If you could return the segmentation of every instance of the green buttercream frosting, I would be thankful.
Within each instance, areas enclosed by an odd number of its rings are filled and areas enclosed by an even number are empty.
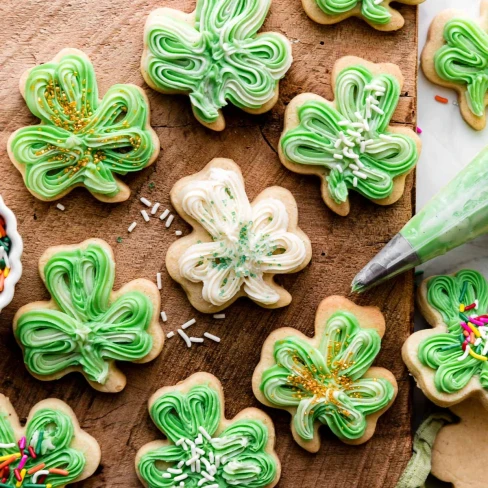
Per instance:
[[[420,343],[418,354],[419,360],[423,365],[435,370],[435,386],[439,392],[448,393],[454,393],[465,387],[474,375],[477,375],[483,388],[488,388],[488,335],[485,329],[486,324],[483,316],[488,308],[488,285],[484,277],[478,272],[471,270],[463,270],[452,276],[437,276],[427,282],[427,301],[432,308],[439,312],[448,331],[431,336]],[[473,332],[472,339],[464,334],[466,327]],[[472,309],[462,311],[463,307],[475,305]]]
[[[144,453],[137,466],[140,475],[149,488],[169,488],[179,485],[181,479],[186,487],[213,486],[225,487],[230,486],[238,486],[260,488],[268,486],[277,477],[277,466],[275,458],[266,451],[269,433],[266,426],[262,421],[255,419],[243,419],[235,421],[222,430],[218,429],[223,415],[223,408],[218,392],[210,385],[203,384],[192,387],[186,394],[175,390],[164,394],[155,401],[150,410],[151,417],[156,425],[169,440],[165,446]],[[201,450],[194,454],[194,448]]]
[[[120,190],[113,174],[123,175],[140,170],[149,164],[156,150],[151,129],[149,127],[149,106],[141,90],[137,86],[119,84],[111,87],[100,102],[98,98],[98,89],[93,67],[88,58],[81,51],[63,55],[59,60],[40,65],[30,71],[23,86],[25,100],[32,114],[41,120],[40,125],[21,128],[13,136],[10,142],[11,152],[15,160],[23,169],[25,185],[40,199],[51,200],[58,198],[76,186],[85,186],[90,192],[107,197],[115,197]]]
[[[389,23],[391,19],[391,14],[388,8],[380,3],[379,4],[373,0],[316,0],[317,4],[322,11],[328,15],[334,16],[338,16],[348,12],[360,6],[362,16],[373,23],[383,25]]]
[[[243,109],[259,109],[275,97],[279,80],[284,77],[292,62],[291,47],[287,39],[276,33],[257,33],[266,17],[272,0],[198,0],[194,16],[185,16],[180,12],[169,9],[160,9],[151,14],[145,32],[146,51],[143,60],[143,69],[151,85],[158,90],[165,92],[189,94],[196,117],[206,123],[218,121],[220,109],[230,103]]]
[[[387,74],[375,76],[367,68],[360,66],[352,66],[341,71],[336,81],[336,99],[335,106],[323,100],[310,99],[298,106],[297,113],[300,125],[283,133],[280,143],[283,153],[287,160],[297,164],[323,167],[326,171],[326,178],[329,192],[335,202],[339,204],[347,201],[349,190],[356,191],[370,199],[383,199],[390,196],[394,188],[394,178],[409,172],[416,164],[419,154],[414,136],[388,132],[388,126],[400,98],[400,84],[394,76]]]
[[[361,328],[357,319],[352,313],[340,311],[332,315],[328,320],[318,347],[312,346],[308,341],[292,336],[276,342],[274,346],[274,360],[276,364],[265,370],[262,376],[260,388],[268,402],[280,408],[296,408],[293,418],[293,425],[297,434],[305,441],[311,441],[314,437],[314,424],[318,422],[328,426],[339,439],[352,440],[361,438],[365,433],[367,426],[367,416],[384,408],[391,402],[394,396],[394,388],[390,382],[383,378],[364,377],[380,350],[381,338],[375,329]]]
[[[484,31],[480,25],[471,19],[455,18],[446,23],[444,30],[445,45],[437,51],[434,57],[435,69],[440,78],[455,84],[466,86],[466,95],[469,107],[472,113],[478,116],[483,116],[485,108],[485,97],[488,90],[488,33]]]
[[[114,301],[111,297],[115,273],[115,265],[108,249],[100,244],[91,243],[86,247],[56,252],[44,267],[45,283],[56,305],[52,308],[46,304],[32,304],[18,318],[15,333],[24,350],[24,361],[29,370],[36,375],[54,375],[70,367],[80,367],[91,381],[105,384],[108,378],[110,365],[113,361],[138,361],[148,355],[154,342],[148,331],[152,319],[153,307],[150,297],[139,291],[126,291]]]
[[[26,447],[25,452],[28,457],[23,469],[29,470],[44,462],[43,470],[56,468],[68,471],[68,475],[48,474],[43,483],[39,484],[38,475],[26,473],[22,486],[45,486],[50,483],[53,487],[64,486],[80,476],[84,469],[86,462],[85,454],[71,447],[74,436],[74,428],[72,420],[68,414],[55,409],[39,409],[27,424],[26,446],[31,446],[37,456],[33,458]],[[14,445],[10,447],[0,447],[0,456],[14,455],[19,453],[18,443],[21,439],[16,439],[9,417],[6,413],[0,413],[0,443],[4,446]],[[14,471],[22,460],[19,456],[9,467],[10,469],[5,486],[16,486],[17,481]]]

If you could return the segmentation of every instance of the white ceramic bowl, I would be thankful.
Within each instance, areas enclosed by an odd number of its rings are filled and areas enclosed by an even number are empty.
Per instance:
[[[4,290],[0,294],[0,313],[12,300],[14,295],[15,287],[21,276],[22,272],[21,256],[23,249],[23,242],[17,230],[17,221],[15,216],[11,210],[6,206],[1,196],[0,197],[0,215],[5,220],[7,235],[11,241],[11,248],[9,256],[9,261],[11,269],[9,274],[4,283]]]

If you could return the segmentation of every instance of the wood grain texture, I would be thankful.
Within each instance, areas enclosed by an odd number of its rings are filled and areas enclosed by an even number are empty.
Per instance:
[[[308,19],[298,0],[275,0],[264,28],[284,33],[293,43],[295,62],[281,86],[279,102],[270,113],[255,117],[232,108],[226,109],[227,129],[218,135],[204,128],[194,119],[187,97],[165,96],[149,90],[153,124],[163,147],[156,165],[125,179],[134,193],[129,201],[111,206],[97,201],[80,188],[61,201],[67,207],[64,213],[30,195],[6,154],[6,139],[16,128],[37,122],[25,106],[18,89],[18,80],[25,69],[49,60],[64,46],[84,49],[94,63],[102,96],[113,83],[133,83],[144,86],[139,69],[144,21],[151,10],[163,5],[159,0],[4,0],[0,5],[0,192],[9,206],[16,212],[25,242],[24,273],[12,304],[0,315],[0,391],[10,397],[21,419],[36,402],[53,395],[67,402],[75,411],[83,429],[98,439],[102,448],[102,464],[93,477],[77,485],[89,488],[140,487],[133,466],[135,452],[144,444],[160,437],[147,413],[147,399],[160,387],[172,384],[200,370],[215,374],[224,384],[228,419],[247,406],[260,406],[251,391],[251,379],[263,342],[272,330],[290,325],[312,336],[316,307],[327,294],[349,294],[351,279],[411,217],[413,210],[413,175],[408,176],[405,195],[392,207],[380,207],[356,195],[352,195],[352,213],[344,219],[328,210],[321,199],[319,182],[315,178],[291,173],[279,161],[276,151],[286,104],[296,95],[307,90],[331,99],[330,75],[333,64],[342,55],[357,55],[375,62],[393,62],[400,66],[407,81],[393,122],[413,126],[416,114],[417,36],[417,7],[399,6],[407,25],[394,35],[377,32],[355,18],[334,26],[321,26]],[[125,391],[114,396],[93,391],[81,376],[74,374],[52,383],[38,382],[27,373],[11,330],[12,317],[19,307],[33,300],[49,299],[36,270],[39,257],[50,246],[80,242],[89,237],[105,238],[114,248],[117,262],[116,288],[136,277],[155,279],[156,272],[163,271],[162,306],[169,316],[164,330],[170,331],[194,316],[198,320],[190,332],[200,336],[206,329],[223,337],[220,345],[209,342],[188,351],[178,336],[167,341],[160,357],[147,365],[120,365],[129,380]],[[172,282],[164,269],[165,252],[175,238],[174,229],[190,230],[178,217],[168,231],[158,219],[145,224],[139,212],[141,195],[169,207],[169,190],[179,178],[199,171],[214,157],[229,157],[241,165],[251,200],[267,186],[280,185],[293,192],[299,207],[299,225],[313,242],[313,263],[300,273],[281,278],[294,299],[286,309],[265,310],[247,300],[240,300],[227,310],[227,319],[220,322],[193,310],[181,288]],[[358,304],[378,305],[386,317],[387,329],[376,365],[392,370],[399,384],[399,395],[393,407],[380,419],[374,438],[363,446],[346,446],[324,430],[321,450],[315,456],[299,448],[290,436],[288,413],[268,409],[277,429],[277,451],[284,467],[280,488],[357,487],[393,487],[411,454],[409,380],[400,356],[401,345],[412,329],[413,279],[408,273],[360,297],[352,297]],[[194,0],[165,0],[164,5],[190,12],[195,8]],[[133,234],[127,234],[127,227],[134,219],[139,223]],[[116,244],[117,235],[125,239]]]

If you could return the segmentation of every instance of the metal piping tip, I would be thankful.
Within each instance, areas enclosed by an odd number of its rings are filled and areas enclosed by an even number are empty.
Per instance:
[[[360,293],[387,280],[392,277],[416,266],[420,264],[420,259],[408,240],[399,233],[356,275],[351,284],[352,292]]]

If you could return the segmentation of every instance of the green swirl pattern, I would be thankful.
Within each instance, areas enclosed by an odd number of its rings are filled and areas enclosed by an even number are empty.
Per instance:
[[[378,200],[390,197],[394,188],[394,178],[407,173],[415,166],[419,156],[415,135],[388,132],[389,123],[396,108],[400,97],[400,84],[394,76],[387,74],[375,76],[367,68],[360,66],[352,66],[341,71],[336,81],[336,99],[335,106],[323,100],[307,100],[297,110],[299,125],[283,134],[280,143],[285,159],[297,164],[322,167],[326,170],[326,179],[330,195],[337,204],[343,203],[347,200],[350,189],[356,191],[370,199]]]
[[[254,488],[263,488],[270,484],[277,476],[277,464],[275,458],[266,451],[268,440],[268,429],[262,421],[255,419],[243,419],[233,422],[222,431],[217,431],[223,416],[223,409],[218,392],[210,385],[202,384],[193,387],[186,393],[174,391],[161,395],[152,406],[150,412],[153,421],[168,439],[167,445],[145,453],[141,458],[137,467],[140,475],[149,488],[170,488],[184,481],[184,486],[194,488],[203,484],[203,488],[235,486]]]
[[[471,112],[477,116],[483,116],[485,108],[485,97],[488,90],[488,34],[473,19],[455,18],[446,23],[444,30],[445,45],[437,51],[434,57],[434,66],[439,77],[449,82],[466,86],[466,96]]]
[[[22,461],[22,454],[28,458],[22,468],[27,471],[22,486],[35,486],[43,487],[50,483],[52,487],[64,486],[79,477],[84,469],[86,463],[85,454],[71,447],[74,436],[74,428],[72,420],[66,413],[53,409],[39,409],[27,425],[26,441],[26,447],[20,455],[19,443],[20,439],[16,439],[9,417],[6,413],[0,413],[0,445],[9,447],[0,447],[0,457],[15,455],[19,456],[9,465],[9,472],[6,482],[2,486],[14,487],[17,483],[14,471]],[[44,481],[40,484],[37,473],[28,474],[29,470],[41,464],[45,464],[42,470],[48,470],[52,468],[64,470],[69,474],[43,474]],[[35,459],[27,448],[30,445],[35,454]]]
[[[394,396],[394,388],[390,382],[383,378],[368,378],[363,377],[370,367],[380,350],[381,339],[376,329],[363,329],[353,314],[343,311],[334,313],[328,320],[318,347],[312,346],[308,341],[292,336],[276,342],[274,346],[274,360],[276,364],[264,371],[262,375],[260,388],[268,402],[278,407],[296,409],[293,415],[293,425],[296,432],[304,441],[311,441],[314,437],[314,424],[318,422],[328,426],[335,435],[344,440],[360,439],[365,433],[367,426],[367,416],[388,406]]]
[[[427,285],[427,299],[430,306],[441,314],[443,321],[447,328],[447,332],[436,334],[422,341],[418,350],[418,358],[423,365],[435,370],[434,381],[437,391],[447,393],[454,393],[465,387],[474,375],[477,375],[483,388],[488,389],[488,317],[484,315],[488,308],[488,285],[484,277],[478,272],[471,270],[463,270],[452,276],[446,275],[438,276],[430,280]],[[465,308],[474,305],[473,309],[465,310]],[[466,331],[472,330],[472,335]]]
[[[146,50],[142,61],[143,73],[151,87],[163,92],[189,94],[196,118],[210,125],[219,119],[220,109],[230,103],[243,109],[258,110],[275,97],[280,79],[284,77],[292,62],[290,42],[282,35],[275,33],[257,33],[266,17],[272,0],[197,0],[196,12],[190,17],[171,9],[161,9],[152,13],[146,26],[145,37]]]
[[[116,361],[135,361],[143,359],[152,350],[153,340],[148,331],[152,319],[153,305],[149,297],[140,291],[127,291],[112,302],[111,297],[115,274],[115,266],[108,247],[92,242],[88,246],[57,252],[49,259],[44,268],[45,284],[55,303],[55,308],[46,303],[29,305],[17,318],[15,334],[23,348],[25,364],[32,373],[42,376],[54,375],[70,367],[81,367],[87,379],[104,385],[109,377],[111,362]]]
[[[140,170],[150,164],[158,150],[154,142],[156,137],[149,125],[149,106],[141,89],[133,85],[114,85],[107,92],[102,101],[98,100],[98,89],[93,67],[88,58],[80,51],[70,50],[58,60],[40,65],[30,71],[24,85],[24,96],[31,113],[42,121],[40,125],[21,128],[10,139],[10,151],[17,164],[22,167],[25,183],[28,189],[40,199],[51,200],[59,198],[76,186],[85,186],[94,196],[115,197],[120,191],[119,185],[113,174],[123,175]]]
[[[388,8],[380,3],[379,4],[373,0],[316,0],[317,4],[322,11],[328,15],[335,16],[341,15],[355,9],[360,5],[361,14],[364,18],[376,24],[384,25],[389,23],[392,17]]]

